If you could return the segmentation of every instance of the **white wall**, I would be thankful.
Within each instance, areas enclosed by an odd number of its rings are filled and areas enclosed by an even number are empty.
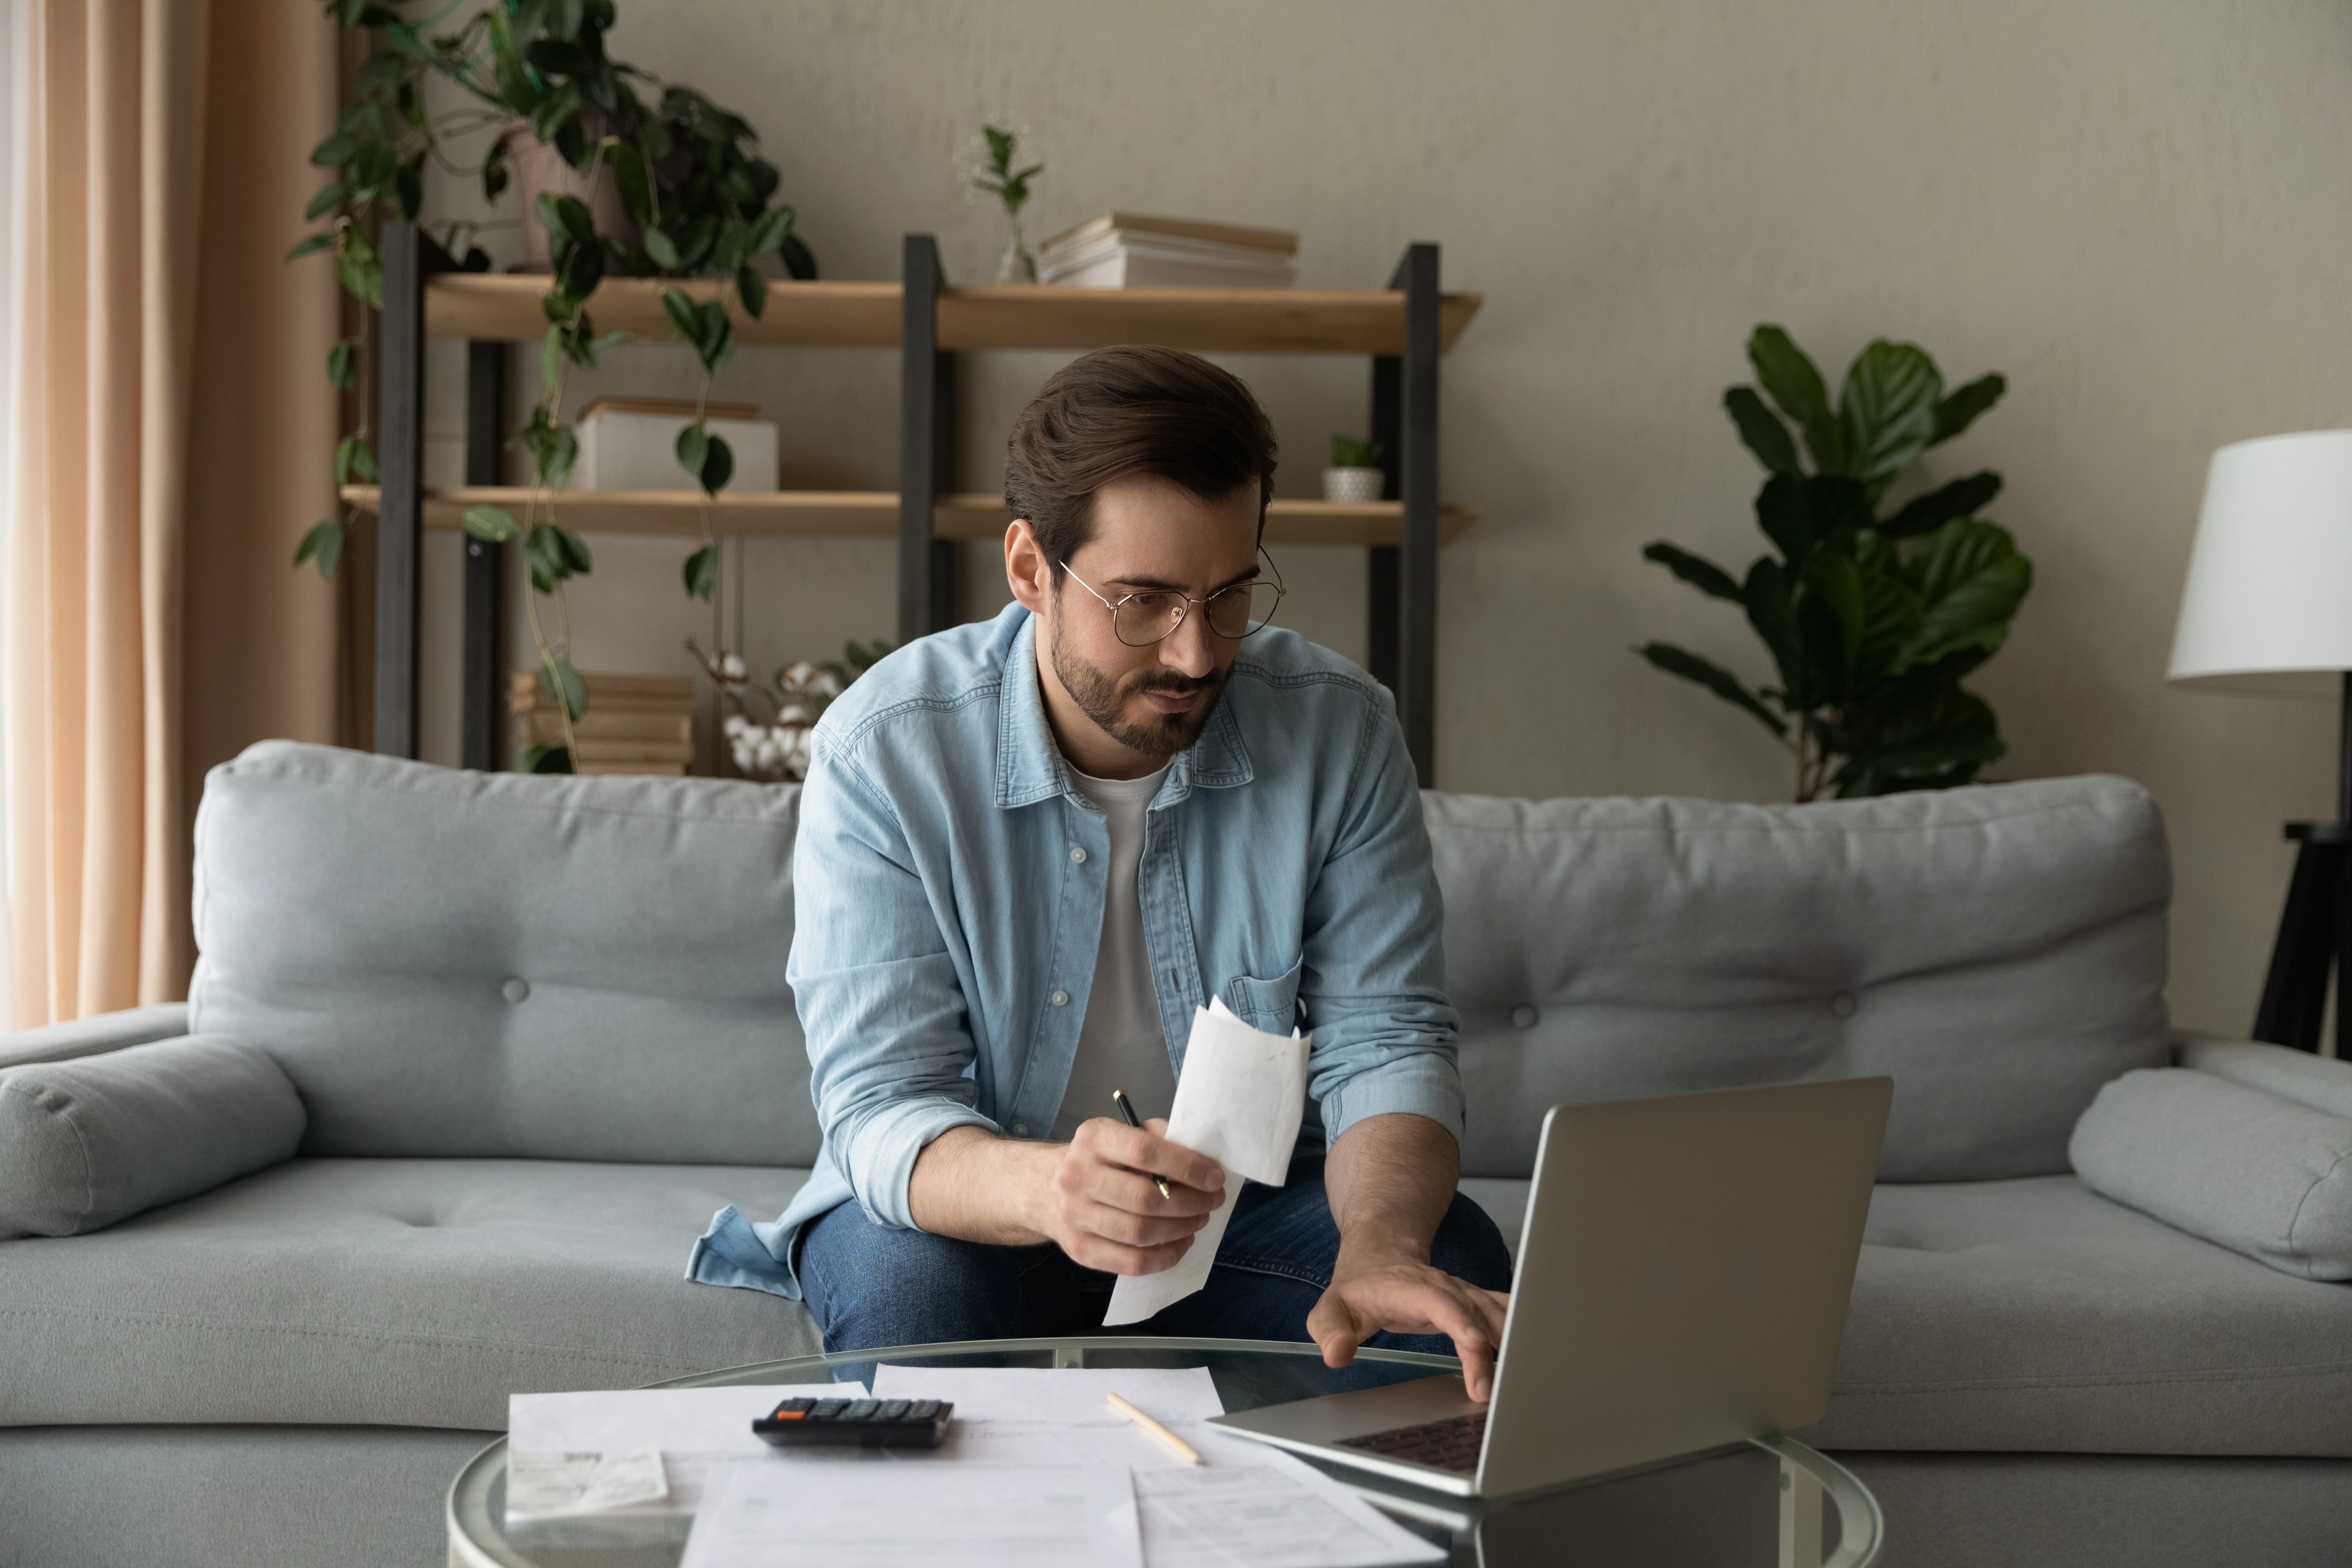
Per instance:
[[[2173,1005],[2182,1023],[2230,1029],[2248,1023],[2287,865],[2279,820],[2331,811],[2333,714],[2321,707],[2169,692],[2161,678],[2207,454],[2232,438],[2352,422],[2352,12],[2330,0],[2147,5],[2147,0],[1481,1],[1446,5],[1251,0],[1108,5],[1066,0],[624,0],[614,54],[702,89],[756,124],[829,278],[895,278],[902,232],[938,232],[951,280],[988,281],[998,248],[992,212],[960,197],[950,159],[985,117],[1026,124],[1046,165],[1032,211],[1038,236],[1113,206],[1297,228],[1305,287],[1376,286],[1410,240],[1441,241],[1446,287],[1484,290],[1487,305],[1444,367],[1444,494],[1485,502],[1486,518],[1443,559],[1438,782],[1445,788],[1529,795],[1664,793],[1766,799],[1786,792],[1787,763],[1752,722],[1638,663],[1629,647],[1661,636],[1760,675],[1762,660],[1738,621],[1639,560],[1643,542],[1666,536],[1742,566],[1759,548],[1748,504],[1759,477],[1717,409],[1753,323],[1777,320],[1835,370],[1873,335],[1919,342],[1955,381],[1996,368],[2011,378],[2007,402],[1930,465],[1934,478],[1995,466],[2010,483],[1996,508],[2040,571],[2011,645],[1979,679],[2013,745],[2000,777],[2114,771],[2147,782],[2166,805],[2178,864]],[[892,486],[896,374],[887,353],[763,351],[743,353],[718,389],[783,420],[785,483]],[[766,658],[825,655],[893,620],[888,545],[754,543],[747,563],[749,643]],[[676,589],[677,549],[598,540],[599,573],[577,597],[581,666],[683,671],[677,641],[704,620]],[[1364,425],[1361,363],[1238,358],[1282,432],[1286,493],[1309,493],[1328,433]],[[1361,563],[1354,552],[1293,551],[1286,616],[1349,653],[1360,653]],[[989,488],[1006,421],[1055,358],[1003,354],[968,367],[964,484]],[[427,620],[436,648],[427,729],[436,753],[455,755],[456,549],[444,540]],[[620,352],[593,390],[691,391],[682,349]],[[455,470],[457,350],[444,348],[436,459]]]

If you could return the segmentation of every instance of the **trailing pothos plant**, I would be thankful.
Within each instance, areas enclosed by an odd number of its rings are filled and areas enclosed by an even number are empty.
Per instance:
[[[2004,377],[1990,374],[1948,393],[1931,357],[1914,345],[1874,341],[1853,361],[1834,406],[1819,370],[1780,327],[1756,328],[1748,347],[1759,385],[1730,387],[1723,401],[1744,443],[1769,472],[1755,503],[1759,522],[1777,552],[1759,557],[1742,577],[1663,541],[1643,552],[1704,593],[1740,606],[1774,662],[1779,684],[1751,687],[1721,667],[1675,646],[1654,641],[1636,650],[1659,668],[1703,686],[1755,718],[1791,750],[1799,802],[1832,793],[1840,798],[1963,784],[2006,751],[1991,708],[1960,682],[2000,647],[2033,574],[2008,531],[1977,514],[2001,489],[2001,476],[1986,470],[1951,480],[1882,514],[1880,507],[1897,477],[1925,451],[1958,435],[2003,395]]]
[[[404,3],[323,0],[338,25],[366,33],[369,46],[334,132],[311,154],[330,176],[305,213],[324,225],[289,254],[332,253],[343,289],[369,307],[382,308],[382,269],[372,230],[384,215],[416,220],[428,159],[454,174],[479,176],[486,199],[495,203],[509,184],[509,137],[496,137],[481,163],[463,168],[449,156],[447,141],[498,125],[526,126],[595,187],[609,174],[635,226],[634,234],[599,234],[588,205],[569,195],[541,194],[532,216],[548,229],[552,279],[541,302],[549,323],[541,346],[542,394],[511,443],[530,455],[537,480],[522,518],[497,506],[468,509],[465,529],[494,545],[520,539],[535,594],[526,600],[543,685],[559,702],[565,743],[525,753],[526,771],[570,772],[573,722],[586,710],[586,685],[570,661],[564,582],[592,570],[588,547],[556,521],[555,501],[577,463],[577,429],[561,416],[565,379],[629,334],[597,331],[587,306],[604,277],[726,279],[721,298],[698,300],[680,288],[662,291],[665,314],[703,368],[697,417],[677,441],[678,460],[704,494],[703,541],[682,568],[687,593],[709,600],[718,574],[708,505],[731,479],[732,455],[700,416],[712,375],[734,351],[727,291],[751,318],[763,314],[768,285],[759,263],[774,256],[790,278],[814,279],[817,262],[793,230],[794,208],[772,203],[780,181],[746,121],[698,93],[609,58],[604,41],[616,18],[614,0],[495,0],[447,32],[433,31],[463,0],[412,20]],[[352,507],[311,528],[295,554],[331,578],[360,514]],[[334,462],[338,487],[378,477],[365,419],[339,441]],[[361,386],[372,342],[368,332],[337,342],[328,359],[330,383],[345,393]],[[490,258],[470,241],[484,224],[451,223],[443,242],[467,270],[487,270]],[[425,83],[437,75],[470,97],[467,107],[436,116],[425,106]],[[536,600],[553,601],[553,626],[541,622]]]

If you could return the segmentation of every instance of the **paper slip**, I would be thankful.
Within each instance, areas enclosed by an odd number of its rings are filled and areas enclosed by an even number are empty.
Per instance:
[[[1265,1034],[1239,1020],[1218,998],[1206,1009],[1197,1009],[1165,1134],[1171,1141],[1217,1160],[1228,1175],[1223,1201],[1176,1265],[1157,1274],[1120,1278],[1115,1285],[1104,1326],[1140,1322],[1204,1286],[1244,1178],[1282,1185],[1297,1137],[1305,1102],[1308,1040]]]
[[[882,1568],[1143,1568],[1139,1518],[1129,1474],[1120,1467],[1034,1468],[940,1465],[812,1466],[782,1464],[731,1466],[724,1489],[699,1511],[679,1568],[800,1568],[811,1563]]]
[[[506,1489],[506,1517],[509,1522],[573,1516],[666,1499],[668,1489],[660,1450],[647,1447],[627,1453],[509,1452]]]
[[[604,1458],[655,1450],[662,1462],[667,1489],[647,1499],[598,1505],[603,1510],[635,1513],[691,1512],[697,1508],[714,1473],[734,1461],[765,1457],[776,1451],[751,1433],[751,1422],[787,1397],[863,1398],[867,1394],[862,1383],[514,1394],[509,1397],[508,1517],[516,1520],[548,1516],[517,1508],[517,1471],[528,1471],[536,1484],[568,1485],[576,1479],[584,1490],[595,1464]],[[571,1461],[573,1468],[559,1471],[550,1461]]]

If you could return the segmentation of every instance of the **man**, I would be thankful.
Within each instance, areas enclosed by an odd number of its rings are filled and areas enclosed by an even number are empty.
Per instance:
[[[1168,1108],[1195,1008],[1216,996],[1262,1030],[1311,1032],[1307,1118],[1286,1184],[1243,1191],[1206,1288],[1144,1324],[1143,1332],[1316,1341],[1335,1367],[1364,1342],[1458,1352],[1474,1395],[1486,1397],[1507,1298],[1508,1258],[1493,1223],[1455,1192],[1462,1100],[1442,979],[1441,912],[1414,777],[1388,696],[1354,666],[1266,622],[1283,594],[1260,550],[1276,458],[1271,426],[1239,380],[1192,354],[1132,346],[1093,353],[1056,374],[1017,422],[1008,446],[1006,571],[1016,603],[993,620],[925,638],[878,664],[827,711],[814,733],[795,860],[796,931],[788,970],[805,1031],[825,1150],[808,1185],[772,1226],[722,1211],[695,1253],[693,1278],[805,1296],[830,1349],[1084,1331],[1100,1325],[1114,1277],[1164,1270],[1182,1257],[1232,1179],[1211,1160],[1114,1118],[1114,1087],[1151,1112]]]

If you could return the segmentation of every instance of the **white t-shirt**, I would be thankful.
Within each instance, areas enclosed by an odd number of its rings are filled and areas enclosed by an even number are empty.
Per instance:
[[[1144,779],[1099,780],[1070,769],[1071,786],[1106,814],[1109,846],[1103,925],[1087,1007],[1065,1097],[1051,1136],[1066,1142],[1087,1119],[1118,1116],[1110,1091],[1124,1089],[1140,1118],[1165,1117],[1172,1102],[1175,1086],[1144,937],[1139,880],[1147,807],[1164,782],[1165,767]]]

